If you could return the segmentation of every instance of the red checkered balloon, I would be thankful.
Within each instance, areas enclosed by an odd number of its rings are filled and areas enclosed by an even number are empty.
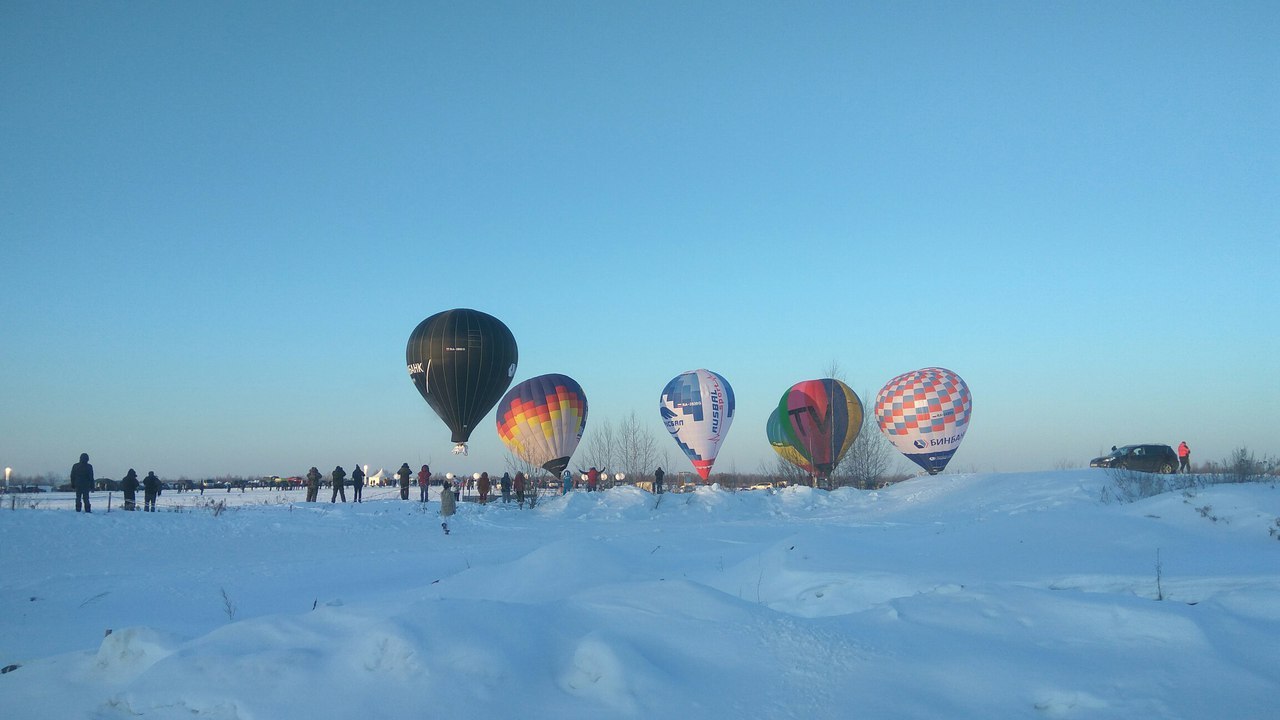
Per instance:
[[[874,408],[879,427],[897,449],[932,475],[941,473],[965,436],[972,412],[972,398],[967,384],[952,371],[936,366],[902,374],[889,381],[878,394]]]

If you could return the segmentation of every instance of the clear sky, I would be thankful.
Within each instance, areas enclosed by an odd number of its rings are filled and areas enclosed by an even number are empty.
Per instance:
[[[304,473],[309,466],[431,464],[439,471],[502,470],[504,453],[489,420],[474,435],[469,459],[452,459],[448,432],[414,390],[405,369],[405,342],[418,321],[445,308],[474,307],[503,319],[520,343],[518,381],[545,372],[565,372],[585,387],[591,422],[639,413],[675,455],[657,412],[660,389],[677,373],[706,366],[735,388],[738,412],[715,469],[749,472],[771,457],[764,421],[786,387],[837,366],[867,404],[893,375],[936,364],[961,374],[974,392],[974,420],[950,470],[1012,471],[1081,463],[1114,443],[1189,441],[1195,460],[1221,459],[1240,446],[1271,455],[1280,451],[1280,282],[1280,5],[1273,2],[902,2],[56,3],[5,1],[0,11],[0,462],[21,473],[64,472],[86,451],[103,477],[153,469],[163,477]]]

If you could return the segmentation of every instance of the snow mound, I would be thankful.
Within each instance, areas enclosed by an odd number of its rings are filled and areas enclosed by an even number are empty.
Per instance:
[[[172,655],[184,641],[176,635],[144,627],[131,627],[115,631],[105,636],[95,656],[93,668],[101,678],[113,682],[127,682],[141,674],[158,662]]]

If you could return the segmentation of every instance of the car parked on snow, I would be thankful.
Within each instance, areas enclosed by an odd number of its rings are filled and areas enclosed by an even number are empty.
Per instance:
[[[1114,449],[1111,453],[1091,460],[1089,466],[1096,468],[1111,468],[1167,474],[1175,472],[1178,466],[1178,456],[1171,446],[1162,444],[1143,444],[1139,445],[1128,445]]]

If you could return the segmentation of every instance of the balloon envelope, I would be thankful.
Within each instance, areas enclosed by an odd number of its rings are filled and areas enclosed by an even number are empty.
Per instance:
[[[704,368],[680,374],[669,382],[661,393],[660,411],[667,430],[692,463],[701,478],[707,480],[721,444],[731,425],[735,410],[735,402],[732,388],[722,376]]]
[[[787,437],[779,416],[779,410],[775,406],[768,419],[766,425],[766,433],[771,446],[781,458],[811,475],[816,472],[805,456],[793,446]]]
[[[836,379],[827,378],[796,383],[784,393],[777,408],[780,423],[787,439],[821,477],[828,477],[852,445],[861,430],[863,415],[861,400],[847,385]]]
[[[971,415],[972,399],[968,386],[958,375],[944,368],[931,367],[902,374],[889,381],[878,394],[874,409],[879,427],[897,449],[932,475],[937,474],[943,470],[964,438]]]
[[[568,465],[572,454],[578,445],[584,429],[587,413],[587,400],[581,387],[576,381],[562,374],[545,374],[523,381],[510,389],[498,404],[496,421],[498,436],[517,457],[541,467],[558,476]]]
[[[510,384],[515,372],[518,359],[516,341],[507,326],[493,316],[472,309],[454,309],[432,315],[421,322],[410,335],[406,352],[408,372],[420,394],[451,430],[453,443],[465,444],[478,423],[492,408]]]

